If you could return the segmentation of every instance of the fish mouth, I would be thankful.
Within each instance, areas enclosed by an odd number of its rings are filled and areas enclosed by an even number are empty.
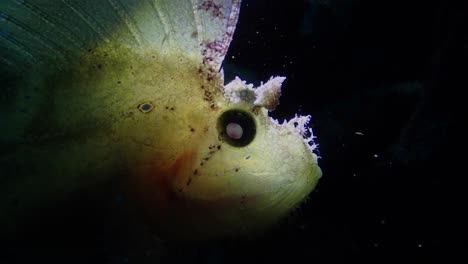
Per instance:
[[[145,218],[155,229],[158,235],[168,240],[183,241],[201,241],[225,238],[251,237],[264,231],[276,223],[293,209],[300,204],[315,186],[321,172],[314,169],[313,163],[307,170],[306,174],[280,188],[266,186],[259,192],[248,191],[238,188],[246,183],[240,184],[229,193],[225,192],[215,184],[206,188],[206,183],[211,184],[210,182],[202,182],[200,177],[216,179],[214,175],[205,175],[203,171],[196,171],[194,163],[198,158],[194,151],[187,151],[178,156],[170,166],[162,166],[147,168],[144,173],[140,173],[136,192],[138,204],[141,208]],[[261,176],[254,173],[245,172],[237,177],[258,178]],[[272,175],[261,175],[267,178]],[[224,175],[228,177],[233,175]]]
[[[152,166],[147,162],[136,170],[131,178],[132,180],[131,196],[146,222],[155,229],[157,235],[167,240],[184,241],[193,241],[208,240],[226,236],[227,233],[235,233],[234,231],[226,232],[232,224],[226,223],[226,208],[233,208],[238,202],[235,198],[212,199],[197,199],[191,195],[187,194],[198,172],[192,168],[197,154],[193,151],[186,151],[178,156],[172,164],[165,166],[160,164]]]

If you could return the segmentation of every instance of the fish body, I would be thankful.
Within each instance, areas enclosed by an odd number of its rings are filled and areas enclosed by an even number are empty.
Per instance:
[[[221,65],[234,32],[241,1],[136,0],[76,1],[71,0],[27,1],[7,1],[0,3],[1,80],[5,85],[0,115],[4,127],[0,137],[0,196],[0,221],[4,227],[0,234],[13,233],[27,221],[26,217],[41,212],[41,208],[98,186],[115,184],[161,235],[169,239],[207,239],[252,234],[271,226],[302,202],[316,185],[321,173],[314,150],[313,135],[305,136],[310,130],[306,127],[309,117],[298,117],[281,124],[267,115],[278,105],[283,77],[276,77],[256,88],[238,78],[225,85]]]

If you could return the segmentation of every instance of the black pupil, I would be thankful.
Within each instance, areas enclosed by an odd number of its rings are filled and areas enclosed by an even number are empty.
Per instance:
[[[248,112],[241,110],[233,109],[225,112],[219,117],[218,122],[218,130],[220,133],[221,139],[226,142],[233,146],[240,147],[246,146],[252,142],[255,136],[256,132],[256,125],[254,120],[252,116]],[[239,127],[242,129],[240,134],[236,129],[232,130],[232,128],[237,128]],[[239,137],[235,135],[241,135]]]
[[[151,109],[151,105],[149,104],[145,104],[143,105],[142,106],[142,110],[147,111]]]

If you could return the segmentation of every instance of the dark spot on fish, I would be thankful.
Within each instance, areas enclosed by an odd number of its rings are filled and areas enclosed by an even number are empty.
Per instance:
[[[120,81],[117,81],[117,84],[120,84],[118,85],[122,84],[122,81],[118,80]]]
[[[201,161],[200,166],[203,166],[204,164],[204,162],[202,162]]]
[[[154,55],[152,55],[151,58],[155,59],[157,57]]]
[[[207,12],[210,11],[212,16],[217,17],[222,17],[223,13],[222,14],[223,6],[222,4],[217,4],[213,1],[209,1],[209,0],[207,1],[203,1],[198,7],[198,9],[203,10]]]
[[[255,107],[253,108],[252,109],[252,113],[256,115],[258,115],[260,112],[261,107]]]
[[[146,113],[150,112],[154,107],[153,106],[150,102],[145,102],[147,103],[143,103],[138,106],[138,108],[141,112]]]
[[[221,149],[221,145],[218,145],[217,148],[219,151]]]
[[[198,34],[198,32],[197,31],[193,31],[191,35],[192,38],[197,38]]]
[[[238,172],[239,170],[239,168],[237,168],[236,167],[235,172]]]
[[[164,108],[167,110],[170,108],[167,106]]]
[[[249,155],[244,158],[247,160],[248,160],[252,157]]]
[[[170,110],[173,111],[176,109],[173,107],[171,107]]]
[[[89,50],[88,48],[88,52],[92,52],[92,51],[91,47]]]
[[[198,173],[198,169],[196,169],[193,171],[193,175],[197,175]]]
[[[186,184],[188,186],[191,184],[192,180],[192,179],[190,176]]]
[[[195,132],[195,129],[192,127],[190,127],[190,131],[193,132]]]
[[[102,64],[98,64],[97,67],[99,69],[103,68],[102,67]]]

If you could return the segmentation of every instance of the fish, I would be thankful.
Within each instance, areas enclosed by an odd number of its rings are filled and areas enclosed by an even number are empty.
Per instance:
[[[235,31],[241,6],[241,0],[1,0],[0,5],[0,79],[2,90],[0,101],[1,132],[0,137],[0,235],[14,234],[51,204],[64,203],[76,195],[106,187],[116,189],[145,221],[151,224],[160,236],[169,240],[203,240],[254,235],[269,229],[303,203],[315,187],[323,174],[318,164],[317,146],[312,129],[308,127],[310,116],[297,115],[288,121],[280,122],[269,115],[279,103],[284,76],[275,76],[256,87],[239,77],[225,83],[222,65]]]

